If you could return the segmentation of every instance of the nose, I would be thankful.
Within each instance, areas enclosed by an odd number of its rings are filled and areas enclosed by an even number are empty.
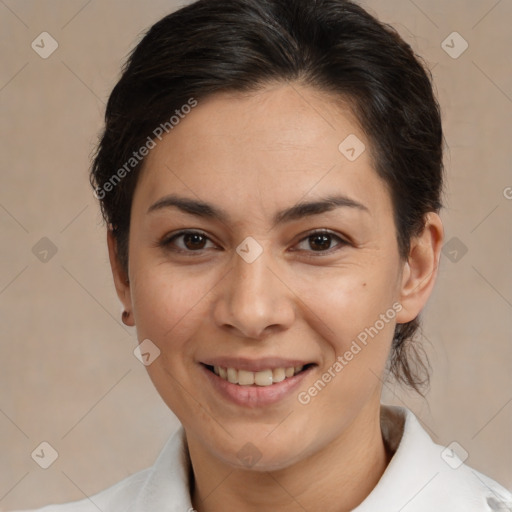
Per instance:
[[[276,333],[287,329],[293,324],[295,317],[293,293],[286,284],[283,278],[272,264],[272,257],[266,250],[254,261],[249,263],[237,254],[233,259],[233,266],[217,288],[218,294],[214,309],[214,318],[216,323],[220,328],[228,331],[232,335],[259,340],[263,339],[272,333]]]

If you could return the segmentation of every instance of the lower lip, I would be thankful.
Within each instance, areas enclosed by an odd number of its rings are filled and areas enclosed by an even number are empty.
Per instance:
[[[314,366],[309,367],[292,377],[287,378],[281,382],[266,386],[259,386],[255,385],[245,386],[231,383],[218,376],[213,372],[209,370],[202,364],[200,364],[202,371],[217,392],[226,399],[238,405],[251,408],[255,408],[267,406],[274,404],[284,399],[289,396],[297,389],[308,374],[313,370]]]

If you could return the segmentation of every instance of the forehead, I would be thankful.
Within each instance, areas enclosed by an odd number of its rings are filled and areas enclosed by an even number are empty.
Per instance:
[[[374,170],[369,142],[348,105],[326,93],[294,84],[272,86],[252,93],[223,93],[214,95],[202,101],[171,130],[156,146],[147,157],[137,186],[135,202],[146,205],[157,200],[166,193],[180,193],[209,200],[226,208],[246,212],[258,202],[260,211],[269,211],[303,198],[312,199],[316,196],[341,193],[361,202],[369,202],[382,213],[390,209],[390,200],[385,184]]]

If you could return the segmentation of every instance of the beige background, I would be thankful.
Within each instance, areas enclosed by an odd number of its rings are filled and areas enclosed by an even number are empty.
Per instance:
[[[0,207],[1,252],[0,287],[1,366],[0,371],[0,508],[7,510],[83,498],[150,464],[178,422],[159,399],[140,363],[133,357],[134,332],[120,324],[121,309],[114,292],[107,257],[104,228],[87,180],[89,158],[101,126],[104,104],[119,72],[120,64],[143,30],[179,5],[174,1],[68,0],[0,0],[0,29],[2,64],[0,75],[1,142]],[[436,441],[445,445],[455,440],[469,453],[468,463],[512,489],[512,310],[511,233],[512,193],[510,125],[512,110],[512,3],[508,0],[385,0],[362,2],[382,19],[394,25],[432,67],[443,111],[447,143],[446,166],[449,176],[443,216],[448,240],[455,237],[468,249],[465,255],[455,244],[444,251],[437,288],[424,316],[424,332],[433,367],[432,389],[425,402],[388,385],[384,400],[411,406]],[[43,441],[49,442],[60,454],[51,468],[43,470],[31,459],[31,452]],[[42,59],[31,47],[31,42],[45,30],[57,40],[60,47],[47,59]],[[470,46],[457,60],[449,56],[440,45],[452,31],[458,31]],[[31,249],[43,237],[49,238],[58,250],[46,263],[39,260]]]

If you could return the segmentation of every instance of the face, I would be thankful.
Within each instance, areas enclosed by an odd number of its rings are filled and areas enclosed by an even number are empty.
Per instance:
[[[197,440],[215,457],[233,466],[243,466],[243,447],[250,442],[260,458],[254,469],[284,468],[327,447],[378,411],[382,376],[397,321],[407,322],[418,313],[400,305],[411,271],[399,257],[390,193],[374,170],[370,155],[370,144],[348,108],[326,94],[302,86],[276,85],[251,94],[219,94],[200,102],[148,155],[132,203],[129,251],[129,284],[119,292],[126,308],[132,311],[139,341],[150,339],[161,353],[146,369],[160,394],[185,427],[188,438]],[[354,146],[354,154],[340,142],[355,135],[367,148],[355,159],[363,146]]]

